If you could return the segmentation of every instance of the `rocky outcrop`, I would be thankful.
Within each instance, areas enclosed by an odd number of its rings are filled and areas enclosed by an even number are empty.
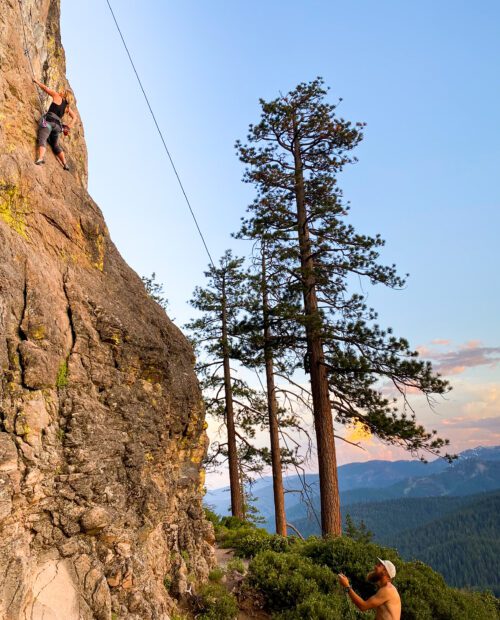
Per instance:
[[[64,56],[59,33],[59,0],[0,0],[0,579],[0,619],[9,620],[169,619],[175,597],[183,594],[191,581],[205,577],[212,560],[210,526],[204,521],[201,506],[202,469],[200,464],[206,449],[202,400],[193,370],[193,354],[188,342],[159,306],[148,297],[138,276],[125,264],[110,239],[102,214],[86,191],[87,159],[81,122],[64,145],[71,171],[65,173],[49,151],[46,166],[34,167],[36,130],[40,107],[23,47],[28,47],[36,76],[56,89],[66,85]],[[21,13],[27,36],[24,44]]]

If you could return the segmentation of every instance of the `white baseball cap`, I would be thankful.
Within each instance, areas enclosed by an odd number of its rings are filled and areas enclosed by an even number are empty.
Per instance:
[[[385,568],[390,578],[393,579],[396,575],[396,570],[395,566],[391,561],[387,560],[383,560],[379,558],[376,559],[385,567]]]

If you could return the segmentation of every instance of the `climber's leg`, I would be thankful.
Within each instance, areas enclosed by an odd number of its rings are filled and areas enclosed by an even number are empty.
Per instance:
[[[52,148],[54,153],[58,159],[65,170],[69,170],[66,161],[64,151],[60,145],[58,139],[59,141],[59,136],[61,132],[60,128],[56,127],[52,132],[48,140]]]
[[[57,157],[61,163],[64,169],[65,170],[69,170],[69,168],[66,161],[64,152],[62,149],[57,155]]]
[[[47,125],[46,127],[39,127],[37,140],[38,152],[38,160],[34,163],[38,164],[45,163],[44,158],[46,151],[46,145],[52,130],[51,126]]]
[[[34,162],[38,165],[46,163],[45,162],[45,158],[44,160],[46,149],[46,147],[40,146],[38,148],[38,157],[36,161]]]

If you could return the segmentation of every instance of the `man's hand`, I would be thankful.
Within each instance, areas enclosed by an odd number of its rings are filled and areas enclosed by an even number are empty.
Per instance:
[[[344,575],[343,574],[339,574],[338,577],[339,582],[341,586],[345,588],[350,586],[349,579]]]

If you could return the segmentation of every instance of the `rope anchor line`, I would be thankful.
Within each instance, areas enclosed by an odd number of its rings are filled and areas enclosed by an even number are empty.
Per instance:
[[[122,42],[139,85],[145,99],[146,103],[159,135],[165,151],[175,175],[190,213],[209,259],[212,266],[216,269],[215,264],[213,260],[191,204],[180,177],[168,148],[162,132],[160,128],[146,92],[134,63],[123,34],[121,30],[114,12],[109,0],[106,1],[110,12],[117,30]]]
[[[31,73],[33,79],[36,79],[29,49],[27,36],[26,31],[26,25],[24,17],[22,4],[21,0],[18,0],[19,9],[21,17],[22,26],[24,43],[24,55],[27,57]],[[44,114],[44,103],[37,86],[37,95],[39,100],[41,113]]]

